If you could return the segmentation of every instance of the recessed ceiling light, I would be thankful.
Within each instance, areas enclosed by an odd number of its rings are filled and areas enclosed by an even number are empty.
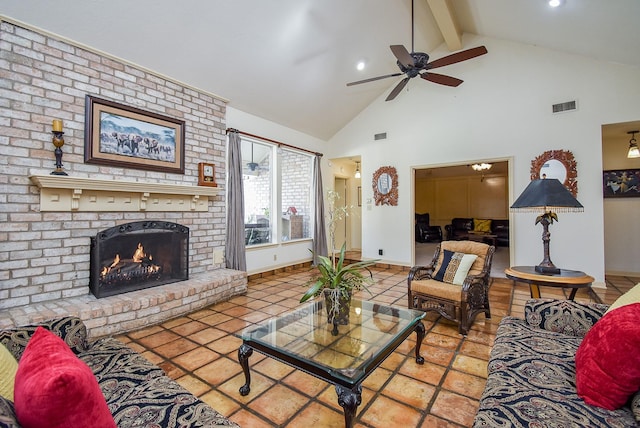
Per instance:
[[[558,7],[563,4],[563,0],[549,0],[548,2],[549,6],[553,7],[554,8]]]
[[[360,71],[364,70],[366,63],[365,65],[365,61],[359,61],[357,64],[356,68]]]

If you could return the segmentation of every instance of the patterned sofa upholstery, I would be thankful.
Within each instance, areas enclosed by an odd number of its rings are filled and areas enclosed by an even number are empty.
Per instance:
[[[609,306],[594,303],[586,304],[565,300],[532,299],[525,305],[525,320],[513,317],[506,317],[500,322],[488,366],[488,378],[473,425],[474,428],[488,427],[636,427],[640,422],[640,392],[636,393],[625,407],[612,411],[586,404],[577,394],[575,379],[575,354],[586,332],[604,313]]]
[[[165,428],[184,427],[200,428],[221,426],[238,427],[238,425],[230,421],[168,377],[163,370],[114,338],[103,338],[93,342],[88,342],[86,326],[78,317],[66,317],[42,323],[0,331],[0,342],[19,360],[29,340],[39,324],[61,337],[78,357],[90,367],[96,377],[117,426],[121,428],[128,427],[142,428],[161,427]],[[16,418],[12,402],[0,396],[0,427],[20,427]]]

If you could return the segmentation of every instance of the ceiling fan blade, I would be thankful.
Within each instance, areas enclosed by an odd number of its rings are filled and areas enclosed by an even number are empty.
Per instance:
[[[409,53],[406,48],[402,45],[391,45],[390,48],[392,52],[399,62],[404,66],[409,68],[414,66],[415,64],[413,57]]]
[[[402,90],[406,85],[408,82],[410,78],[406,77],[398,83],[385,100],[386,101],[390,101],[394,99]]]
[[[421,73],[421,78],[436,83],[448,86],[457,87],[464,81],[450,76],[434,73],[429,72]]]
[[[477,57],[483,55],[487,53],[486,47],[482,46],[474,48],[452,54],[428,63],[426,68],[431,69],[448,65],[463,61]]]
[[[394,77],[402,75],[404,73],[393,73],[395,74],[391,74],[372,78],[370,78],[358,81],[347,83],[346,86],[351,86],[359,84],[366,83],[390,77]]]

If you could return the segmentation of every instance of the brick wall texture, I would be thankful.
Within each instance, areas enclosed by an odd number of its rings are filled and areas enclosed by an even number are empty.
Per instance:
[[[0,176],[0,216],[3,226],[0,231],[0,310],[64,298],[82,296],[88,294],[90,237],[103,229],[131,221],[164,219],[190,227],[190,275],[221,269],[221,265],[213,265],[213,250],[224,249],[225,233],[225,101],[114,58],[98,54],[43,33],[20,27],[10,22],[0,22],[0,160],[3,172]],[[48,175],[55,166],[51,129],[53,119],[62,119],[64,126],[63,165],[70,176],[117,180],[196,185],[198,161],[214,163],[220,193],[209,201],[209,212],[148,213],[144,212],[39,212],[39,188],[30,181],[29,175]],[[179,174],[88,164],[84,163],[85,98],[87,94],[185,121],[185,173]]]

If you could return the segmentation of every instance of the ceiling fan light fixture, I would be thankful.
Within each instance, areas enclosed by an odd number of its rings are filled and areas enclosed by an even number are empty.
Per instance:
[[[360,162],[356,162],[356,168],[354,176],[357,179],[361,178],[361,174],[359,166],[360,164]]]
[[[359,72],[360,71],[364,70],[366,66],[366,62],[363,60],[361,60],[357,63],[356,68]]]
[[[629,147],[627,155],[627,158],[640,158],[640,151],[638,147],[637,142],[635,138],[635,134],[640,132],[640,131],[636,130],[632,131],[626,132],[631,135],[633,135],[632,136],[629,142]]]
[[[564,0],[549,0],[548,3],[550,7],[555,8],[559,7],[560,6],[564,3]]]

